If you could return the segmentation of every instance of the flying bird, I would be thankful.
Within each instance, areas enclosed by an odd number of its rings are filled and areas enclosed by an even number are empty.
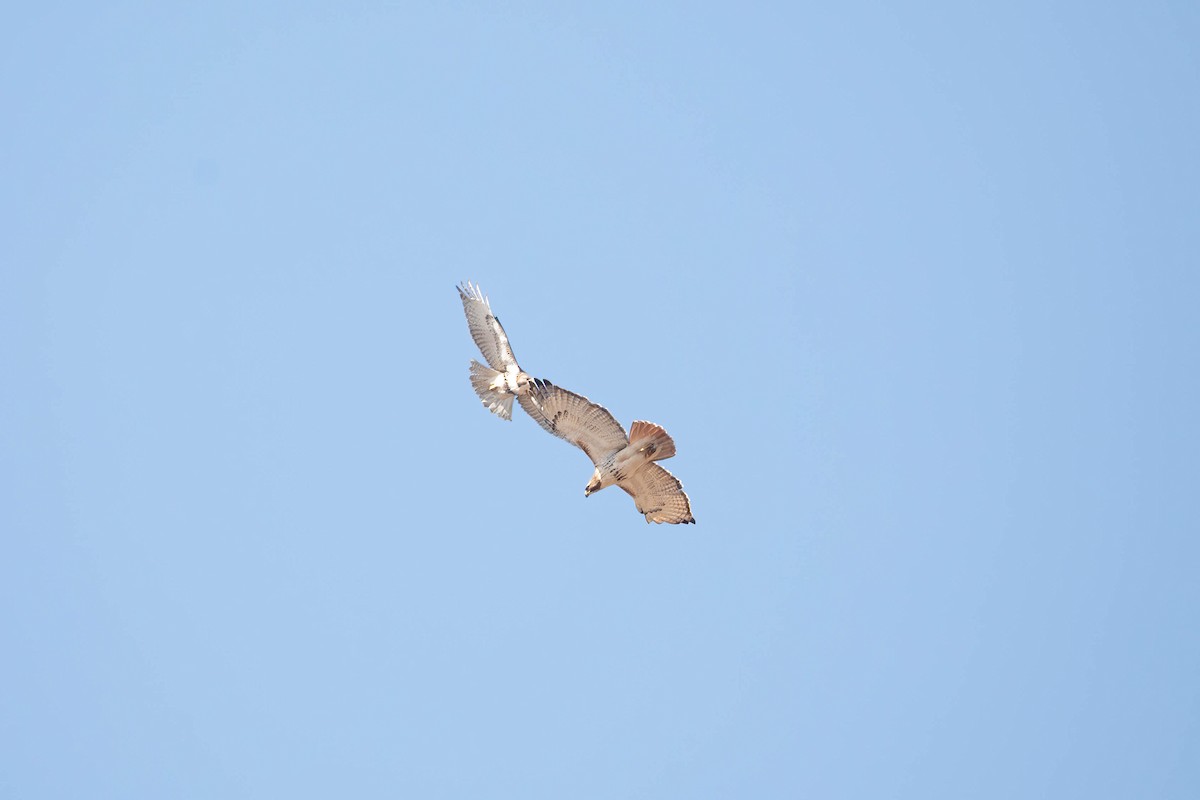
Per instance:
[[[514,356],[507,337],[499,319],[493,314],[488,299],[477,286],[468,281],[457,286],[464,309],[470,333],[488,365],[484,365],[473,359],[470,363],[470,379],[473,387],[485,407],[505,420],[511,420],[514,397],[527,396],[533,379],[521,369]],[[527,410],[531,407],[521,403]]]
[[[616,485],[633,497],[638,512],[644,515],[647,523],[695,523],[688,497],[678,479],[655,462],[675,455],[675,443],[662,427],[646,421],[634,420],[628,434],[608,410],[586,398],[541,379],[533,379],[529,391],[519,399],[522,405],[543,429],[581,448],[596,467],[585,489],[585,497],[606,487]]]

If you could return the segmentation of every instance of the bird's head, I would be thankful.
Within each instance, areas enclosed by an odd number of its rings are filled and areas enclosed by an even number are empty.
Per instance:
[[[594,475],[590,482],[585,487],[585,498],[591,494],[600,490],[601,486],[600,478]]]

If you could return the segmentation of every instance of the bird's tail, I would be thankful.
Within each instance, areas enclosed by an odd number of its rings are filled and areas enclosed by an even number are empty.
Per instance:
[[[473,387],[483,404],[490,411],[507,420],[511,420],[514,395],[510,393],[496,390],[492,388],[493,382],[503,374],[473,360],[470,363],[470,379]]]
[[[635,420],[630,427],[629,437],[630,445],[635,451],[644,452],[649,460],[656,461],[672,457],[676,453],[674,441],[661,426],[645,421]]]

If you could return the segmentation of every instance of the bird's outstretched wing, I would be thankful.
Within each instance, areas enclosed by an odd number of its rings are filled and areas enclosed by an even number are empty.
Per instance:
[[[647,522],[679,524],[684,523],[694,524],[695,520],[691,512],[689,498],[682,488],[681,482],[667,470],[656,463],[648,463],[628,478],[617,485],[633,497],[637,510],[645,516]]]
[[[462,300],[470,333],[486,361],[493,369],[504,371],[507,366],[516,362],[507,337],[498,318],[493,315],[487,298],[477,286],[468,281],[457,287]]]
[[[556,386],[545,380],[535,378],[528,394],[517,398],[522,406],[539,425],[549,432],[581,448],[597,466],[608,456],[626,446],[628,441],[625,431],[608,410],[582,396]]]

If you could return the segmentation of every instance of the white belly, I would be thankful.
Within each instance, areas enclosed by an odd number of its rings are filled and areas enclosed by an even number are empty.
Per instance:
[[[600,467],[602,487],[609,486],[622,482],[630,478],[636,471],[644,466],[647,462],[645,455],[627,446],[605,461]]]

